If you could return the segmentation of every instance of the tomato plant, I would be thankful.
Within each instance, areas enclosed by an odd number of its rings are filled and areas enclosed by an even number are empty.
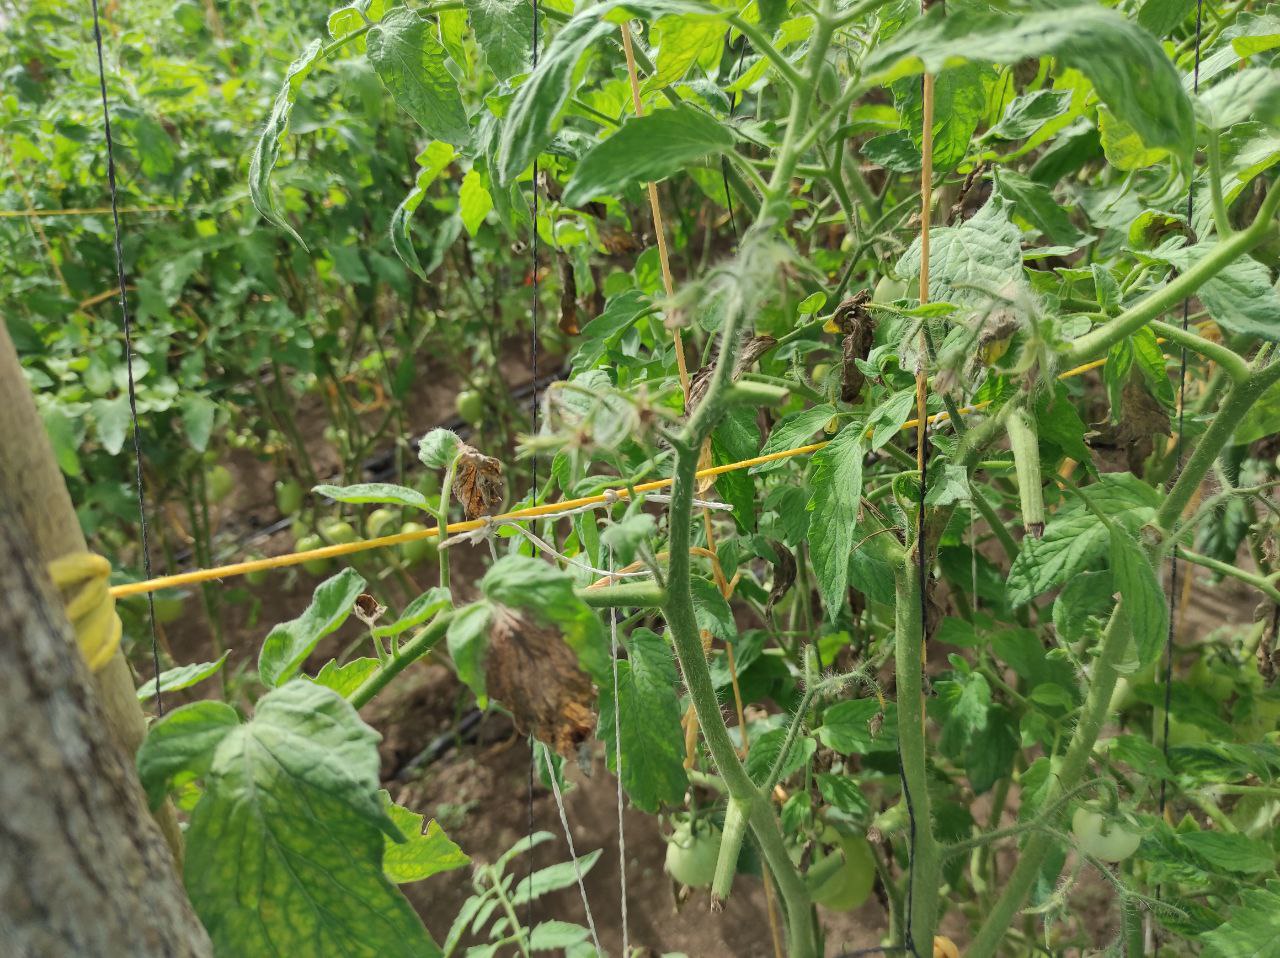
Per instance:
[[[389,863],[410,856],[419,876],[465,863],[460,849],[378,794],[374,734],[356,713],[427,652],[444,656],[479,708],[504,712],[530,742],[545,787],[567,789],[564,763],[602,757],[633,809],[682,821],[664,854],[671,875],[716,905],[745,882],[764,882],[790,958],[826,953],[826,913],[873,900],[885,948],[973,956],[1104,949],[1246,956],[1275,948],[1280,570],[1275,499],[1280,412],[1278,184],[1280,16],[1244,3],[1163,0],[1059,6],[828,0],[391,3],[358,0],[307,26],[286,70],[252,85],[256,143],[243,139],[251,201],[270,227],[228,210],[205,235],[160,238],[140,251],[145,410],[186,438],[156,445],[150,465],[183,495],[205,565],[222,437],[245,430],[280,471],[281,512],[297,513],[299,550],[397,529],[413,538],[321,581],[303,615],[274,627],[260,645],[252,714],[210,700],[178,708],[156,723],[138,761],[153,800],[180,791],[191,810],[186,887],[221,954],[261,954],[314,923],[323,943],[358,940],[372,953],[453,954],[460,937],[435,945],[408,909]],[[45,235],[64,281],[24,266],[17,331],[52,434],[86,504],[98,474],[119,485],[120,388],[94,352],[115,334],[94,322],[61,322],[108,260],[92,225]],[[594,926],[524,925],[517,907],[595,863],[596,849],[523,888],[506,870],[517,850],[478,871],[456,927],[485,929],[488,952],[598,951]],[[360,464],[384,436],[405,460],[415,361],[435,354],[457,377],[456,413],[473,431],[430,430],[416,448],[426,479],[368,483]],[[531,319],[566,354],[564,375],[540,393],[536,422],[509,394],[506,340]],[[1181,591],[1213,579],[1250,589],[1260,611],[1202,637],[1187,626]],[[90,169],[53,121],[19,132],[12,150],[29,159],[52,149],[60,203],[90,190]],[[321,485],[291,406],[299,394],[320,404],[341,476]],[[267,923],[238,889],[278,881],[291,902],[341,901]],[[190,201],[196,188],[159,159],[139,96],[135,161]],[[355,607],[365,628],[342,657],[311,661]],[[1104,881],[1115,920],[1080,912],[1075,896],[1090,873]],[[476,581],[459,582],[454,550],[471,544],[491,560]],[[24,65],[15,102],[50,99]],[[209,319],[186,323],[178,294],[191,287]],[[194,127],[196,92],[185,89],[170,109]],[[235,856],[247,844],[269,855],[257,873]],[[373,427],[355,408],[391,396]],[[291,743],[274,765],[257,745]],[[314,489],[295,507],[294,480]]]

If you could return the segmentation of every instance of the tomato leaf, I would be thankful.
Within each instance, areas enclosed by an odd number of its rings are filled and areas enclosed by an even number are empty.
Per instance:
[[[433,138],[458,146],[467,144],[472,136],[457,84],[445,65],[446,52],[436,36],[434,25],[411,10],[399,9],[391,13],[371,30],[367,39],[367,53],[369,61],[399,106]]]
[[[201,663],[191,663],[166,670],[159,675],[159,693],[165,693],[189,688],[205,680],[220,671],[230,653],[228,649],[216,661]],[[137,690],[137,696],[140,701],[146,701],[157,695],[157,681],[153,678],[143,682]]]
[[[730,130],[708,114],[688,106],[682,105],[671,109],[662,109],[643,116],[627,118],[619,129],[584,155],[564,191],[562,201],[567,206],[578,206],[595,196],[619,191],[633,183],[657,181],[681,170],[693,161],[705,156],[727,151],[733,147],[734,138]]]
[[[1041,539],[1023,539],[1018,555],[1012,563],[1008,579],[1009,601],[1014,605],[1024,604],[1044,592],[1062,585],[1102,555],[1108,544],[1108,529],[1080,502],[1064,506],[1050,518]],[[1152,517],[1159,502],[1158,492],[1127,472],[1101,475],[1100,481],[1088,488],[1089,499],[1095,507],[1126,529],[1135,530]]]
[[[333,690],[347,699],[370,677],[378,671],[379,665],[377,658],[361,657],[340,665],[334,659],[327,662],[311,680],[317,684]]]
[[[499,184],[513,183],[551,138],[554,120],[570,94],[574,70],[586,50],[616,30],[615,26],[597,15],[589,16],[578,15],[571,19],[555,36],[540,57],[538,66],[518,92],[502,125],[497,156],[498,166],[496,173]],[[601,9],[598,5],[590,10],[594,15]]]
[[[493,612],[492,606],[485,602],[478,602],[464,607],[455,614],[447,629],[447,645],[459,679],[468,686],[476,696],[479,708],[486,708],[488,703],[486,676],[484,660],[488,647],[489,626]]]
[[[566,644],[573,649],[583,670],[599,685],[611,681],[610,659],[611,653],[602,622],[596,613],[576,595],[572,577],[546,562],[521,555],[508,555],[495,562],[478,584],[488,599],[509,607],[527,609],[544,622],[557,628]]]
[[[824,605],[833,617],[844,603],[849,580],[849,557],[852,551],[862,492],[865,422],[855,420],[843,428],[831,441],[813,456],[812,494],[807,506],[810,512],[809,527],[810,552]]]
[[[278,160],[282,141],[287,129],[297,95],[303,81],[322,58],[322,43],[314,39],[289,66],[283,83],[251,158],[249,174],[249,193],[254,206],[267,220],[285,231],[305,247],[301,237],[284,218],[283,212],[278,209],[271,185],[271,175]]]
[[[1158,42],[1140,27],[1117,12],[1098,5],[1072,6],[1068,16],[1061,10],[1009,13],[974,13],[934,8],[869,56],[863,67],[866,75],[888,81],[925,71],[936,73],[960,58],[1006,64],[1018,63],[1029,57],[1052,55],[1090,79],[1103,103],[1138,132],[1148,146],[1165,147],[1187,157],[1193,145],[1193,111],[1180,77]]]
[[[435,820],[430,821],[424,831],[425,816],[392,802],[388,791],[382,790],[380,794],[385,811],[398,830],[407,840],[398,842],[384,835],[383,871],[387,878],[397,884],[419,881],[436,874],[457,869],[468,864],[471,860],[455,843],[450,840]]]
[[[1245,955],[1254,958],[1276,958],[1280,953],[1280,886],[1273,882],[1262,888],[1250,888],[1243,891],[1240,904],[1233,908],[1224,922],[1211,931],[1201,934],[1200,939],[1208,945],[1202,954],[1207,958],[1240,958]]]
[[[352,706],[331,690],[300,680],[273,691],[259,700],[253,719],[227,732],[215,750],[203,794],[193,812],[188,833],[184,879],[194,907],[220,955],[268,954],[280,951],[368,956],[436,956],[440,953],[409,904],[382,872],[385,838],[404,841],[378,795],[378,734],[361,721]],[[268,906],[288,916],[289,921],[262,922],[262,909]],[[257,853],[244,857],[246,847]]]
[[[505,80],[525,71],[530,61],[530,39],[533,29],[533,7],[523,0],[464,0],[475,32],[476,42],[484,53],[489,68],[499,80]]]
[[[427,272],[422,265],[412,242],[410,233],[413,215],[421,204],[426,195],[427,188],[452,161],[455,155],[453,145],[440,141],[434,141],[418,155],[417,161],[419,168],[414,187],[392,214],[389,227],[389,232],[393,248],[404,264],[421,279],[427,280]]]
[[[207,772],[217,746],[241,722],[238,713],[231,706],[219,701],[205,700],[182,706],[167,713],[152,725],[138,752],[137,759],[138,774],[153,809],[159,807],[174,778],[182,772],[197,776]]]
[[[630,636],[627,643],[628,659],[618,662],[618,699],[615,704],[612,680],[601,686],[598,737],[605,742],[608,767],[617,774],[616,722],[620,716],[622,783],[634,806],[655,814],[663,804],[679,805],[689,784],[683,763],[681,712],[676,691],[678,678],[674,658],[665,641],[650,629],[638,628]]]
[[[348,568],[318,585],[308,607],[299,617],[274,627],[264,641],[259,658],[259,675],[268,688],[279,686],[294,676],[320,640],[340,627],[350,614],[356,598],[364,591],[366,580],[353,569]]]
[[[1011,285],[1020,282],[1023,274],[1022,265],[1021,232],[1011,219],[1012,204],[999,194],[995,194],[973,218],[958,227],[942,227],[933,231],[931,241],[930,272],[930,298],[940,302],[987,307]],[[920,245],[918,237],[899,260],[895,272],[912,283],[920,272]]]
[[[767,455],[796,448],[804,444],[828,423],[836,413],[835,407],[829,404],[820,404],[786,415],[773,427],[764,445],[759,451],[759,455]],[[781,460],[751,467],[751,473],[763,472],[781,466]]]
[[[413,489],[389,483],[360,483],[342,487],[324,484],[315,486],[313,490],[316,494],[325,496],[337,502],[355,504],[391,503],[428,512],[428,502],[422,494]]]

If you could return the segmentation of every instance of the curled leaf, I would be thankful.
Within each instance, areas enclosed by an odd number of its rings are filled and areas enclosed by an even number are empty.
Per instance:
[[[498,459],[486,456],[469,445],[459,444],[458,450],[457,470],[452,488],[454,496],[462,506],[468,520],[491,514],[502,502],[505,486],[503,467]]]
[[[843,335],[843,366],[841,388],[841,397],[843,401],[851,403],[857,400],[865,386],[866,378],[856,360],[865,360],[874,344],[875,320],[867,306],[871,297],[870,290],[861,290],[839,304],[832,319]]]

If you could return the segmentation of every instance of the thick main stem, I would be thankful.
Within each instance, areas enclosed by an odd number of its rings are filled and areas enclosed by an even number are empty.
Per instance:
[[[908,876],[910,913],[907,917],[910,939],[916,946],[931,949],[937,920],[941,860],[939,846],[932,830],[931,802],[928,790],[927,747],[925,736],[921,654],[923,635],[920,614],[920,580],[914,554],[908,550],[896,572],[895,659],[898,717],[898,744],[904,790],[912,825],[914,851]]]
[[[807,889],[786,852],[778,821],[767,799],[752,782],[738,756],[726,726],[699,638],[690,586],[690,541],[693,518],[692,507],[698,454],[702,439],[678,450],[669,517],[670,566],[668,600],[665,611],[670,634],[708,749],[731,798],[747,804],[750,826],[781,891],[787,915],[790,958],[812,958],[817,955]],[[689,424],[691,434],[698,427],[707,407],[705,401]],[[732,366],[732,359],[718,367],[717,376]],[[715,379],[707,398],[714,399]],[[726,343],[732,330],[726,329]]]

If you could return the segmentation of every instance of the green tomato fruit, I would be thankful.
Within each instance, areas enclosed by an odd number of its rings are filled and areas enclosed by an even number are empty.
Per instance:
[[[247,585],[256,587],[265,583],[268,577],[269,570],[261,569],[245,573],[243,577]],[[256,552],[249,555],[248,561],[256,561],[264,558],[261,554]]]
[[[849,911],[862,905],[870,895],[876,878],[875,864],[872,849],[864,837],[856,835],[840,835],[838,839],[839,851],[832,854],[843,853],[843,863],[838,870],[821,882],[812,892],[813,902],[835,911]]]
[[[1208,731],[1193,722],[1181,720],[1175,715],[1169,715],[1169,744],[1173,746],[1190,746],[1207,743],[1211,740]],[[1157,722],[1162,724],[1158,715]]]
[[[370,513],[365,522],[365,528],[369,537],[374,538],[390,533],[399,519],[398,511],[388,508],[379,508]]]
[[[303,491],[299,482],[293,479],[286,479],[275,482],[275,496],[277,507],[282,515],[291,516],[295,514],[300,510],[303,500]]]
[[[677,881],[692,888],[709,887],[714,879],[721,840],[720,831],[712,827],[693,832],[687,823],[681,823],[674,831],[668,843],[665,859],[665,870]]]
[[[1226,701],[1235,691],[1235,682],[1232,676],[1220,670],[1203,657],[1196,661],[1188,674],[1188,682],[1194,687],[1206,693],[1218,703]]]
[[[472,390],[464,390],[457,395],[456,406],[458,414],[465,422],[474,427],[480,425],[484,417],[484,399],[479,392]]]
[[[164,590],[154,594],[153,602],[156,622],[162,625],[173,623],[181,617],[187,600],[187,592],[172,590]]]
[[[437,556],[437,547],[438,543],[436,537],[427,537],[402,543],[400,547],[401,556],[406,564],[411,565],[426,561],[434,561]],[[427,527],[420,523],[411,521],[403,524],[400,528],[401,533],[419,532],[424,531]]]
[[[306,552],[323,547],[325,544],[318,534],[309,534],[297,540],[295,544],[295,551]],[[306,560],[301,565],[310,575],[319,576],[326,574],[330,564],[329,560],[324,558]]]
[[[414,486],[423,496],[429,497],[438,495],[441,489],[441,482],[440,477],[435,470],[427,470],[418,479]]]
[[[1072,833],[1081,852],[1106,862],[1115,863],[1125,860],[1137,850],[1141,842],[1142,834],[1124,821],[1107,821],[1102,813],[1081,806],[1074,814],[1072,821]]]
[[[878,279],[873,295],[873,302],[879,304],[890,304],[906,296],[907,286],[906,282],[886,275]]]
[[[220,502],[228,496],[235,484],[232,474],[225,465],[216,465],[205,472],[206,489],[210,501],[216,503]]]
[[[828,363],[823,362],[817,364],[813,369],[812,378],[815,383],[820,386],[824,385],[832,370],[832,366]]]
[[[356,531],[349,522],[336,519],[331,519],[321,523],[319,527],[322,537],[335,544],[346,544],[356,541],[358,537]]]
[[[835,100],[839,93],[839,78],[833,64],[828,61],[823,63],[818,80],[818,90],[823,101],[828,102]]]

